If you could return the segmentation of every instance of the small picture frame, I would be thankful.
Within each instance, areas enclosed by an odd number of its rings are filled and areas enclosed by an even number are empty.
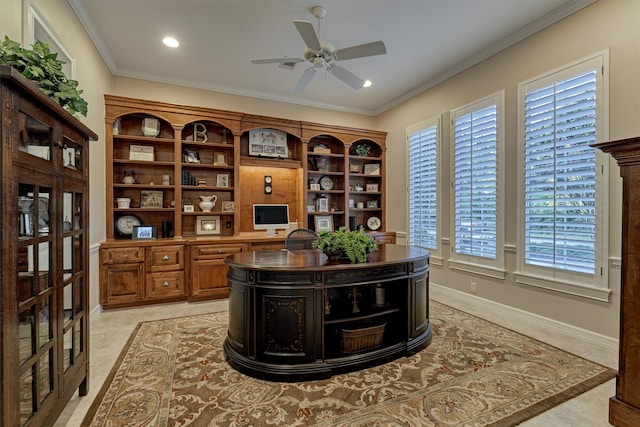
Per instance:
[[[200,162],[200,157],[198,152],[194,150],[186,149],[185,149],[183,154],[184,156],[184,163],[188,163],[199,164]]]
[[[376,200],[371,200],[367,201],[367,208],[378,208],[378,201]]]
[[[141,191],[140,196],[140,208],[163,208],[163,191],[149,190],[144,190],[146,191]]]
[[[222,204],[222,209],[221,207],[222,212],[233,212],[234,210],[234,201],[223,201]]]
[[[318,232],[326,232],[324,231],[330,232],[334,231],[333,228],[333,216],[329,215],[324,216],[318,215],[314,217],[315,227],[315,231]]]
[[[183,211],[186,213],[191,213],[195,212],[195,208],[194,205],[189,204],[185,204],[183,207]]]
[[[361,169],[359,164],[350,164],[349,167],[349,172],[352,173],[356,173],[356,174],[360,173]]]
[[[138,240],[153,239],[157,238],[157,231],[156,226],[148,225],[141,225],[139,226],[133,226],[132,239]]]
[[[228,166],[228,162],[227,153],[225,152],[214,152],[214,156],[213,163],[214,166]]]
[[[154,161],[154,146],[147,146],[131,144],[129,148],[129,160]]]
[[[379,190],[379,184],[377,183],[368,183],[370,184],[366,184],[366,191],[369,192],[378,192]]]
[[[311,205],[307,205],[307,212],[311,213],[315,212],[315,206]]]
[[[220,223],[220,216],[198,216],[196,223],[196,235],[216,235],[220,234],[221,230]]]
[[[320,184],[316,184],[318,183],[314,184],[310,184],[310,190],[315,191],[320,191]]]
[[[373,163],[369,164],[365,164],[364,167],[364,174],[367,175],[380,175],[380,164],[378,163]]]
[[[229,185],[229,174],[217,174],[216,179],[216,186],[219,187],[228,187]]]

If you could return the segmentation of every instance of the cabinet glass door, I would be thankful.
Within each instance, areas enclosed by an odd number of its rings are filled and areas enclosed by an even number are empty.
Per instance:
[[[20,112],[19,117],[19,150],[40,158],[47,160],[51,160],[52,144],[52,131],[51,127],[37,119]]]
[[[53,254],[54,239],[51,230],[51,205],[53,188],[20,183],[17,203],[19,208],[18,257],[18,318],[19,326],[20,424],[24,425],[40,407],[45,398],[57,388],[56,373],[54,365],[56,342],[53,307],[54,301],[54,281],[52,275],[54,261]]]
[[[63,321],[62,362],[63,372],[67,372],[76,364],[80,362],[84,354],[86,337],[86,320],[83,308],[85,299],[86,263],[85,255],[86,251],[86,230],[82,221],[85,202],[83,191],[83,183],[78,181],[65,180],[62,201],[63,206],[61,222],[62,238],[62,281],[60,313],[60,317]]]

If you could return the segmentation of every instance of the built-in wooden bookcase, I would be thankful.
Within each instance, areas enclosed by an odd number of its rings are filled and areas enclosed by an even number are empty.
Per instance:
[[[386,232],[384,189],[384,161],[386,133],[226,111],[105,95],[106,117],[106,240],[101,246],[101,302],[104,308],[121,307],[155,302],[224,297],[228,295],[224,257],[239,251],[277,249],[284,247],[285,233],[269,238],[265,232],[253,231],[253,204],[288,204],[291,221],[299,227],[317,229],[318,218],[335,230],[341,226],[362,226],[381,243],[395,243],[395,233]],[[121,232],[125,223],[130,227],[137,224],[155,227],[156,238],[151,240],[132,239],[132,232]],[[206,197],[216,200],[211,212],[204,210],[199,203]],[[356,155],[354,147],[361,143],[371,148],[367,156]],[[327,189],[316,189],[309,184],[328,181],[333,184]],[[328,200],[321,210],[316,207],[316,201],[322,195]]]

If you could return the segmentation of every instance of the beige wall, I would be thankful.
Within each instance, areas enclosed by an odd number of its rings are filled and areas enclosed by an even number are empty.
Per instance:
[[[639,43],[640,3],[635,0],[602,0],[509,49],[376,117],[351,114],[126,78],[113,78],[97,53],[65,0],[36,0],[36,4],[77,59],[77,78],[89,104],[89,116],[82,120],[100,135],[100,141],[91,146],[91,245],[95,249],[104,236],[104,121],[103,93],[111,94],[332,124],[384,130],[388,132],[387,170],[406,170],[405,128],[424,119],[442,115],[444,125],[443,175],[446,181],[443,188],[448,188],[449,164],[449,149],[448,111],[500,90],[506,92],[506,165],[516,165],[516,87],[519,82],[605,49],[610,50],[610,139],[639,135],[640,129],[637,119],[640,115],[640,82],[636,75],[640,61]],[[432,282],[467,293],[471,279],[478,283],[480,297],[574,325],[615,338],[618,332],[621,185],[617,167],[612,160],[611,177],[610,241],[612,303],[604,303],[537,289],[520,287],[512,281],[517,257],[513,251],[507,251],[506,258],[509,273],[505,281],[493,281],[454,272],[447,267],[446,258],[443,267],[432,267]],[[387,209],[388,229],[406,232],[406,183],[402,174],[389,174],[388,182]],[[14,38],[22,33],[21,15],[23,0],[1,0],[0,32]],[[511,168],[506,172],[507,186],[506,245],[513,246],[517,242],[515,169]],[[91,307],[98,305],[97,256],[94,249],[91,257]],[[448,200],[444,195],[444,237],[449,237]]]
[[[506,205],[505,244],[513,249],[518,239],[517,218],[517,87],[518,83],[603,50],[609,49],[610,63],[609,109],[610,113],[609,140],[640,135],[640,80],[637,75],[640,64],[639,40],[640,4],[637,0],[601,0],[512,47],[494,56],[379,116],[377,126],[389,132],[388,141],[387,170],[406,169],[406,127],[425,119],[443,115],[443,146],[441,163],[443,174],[443,238],[448,239],[450,235],[448,188],[450,188],[449,111],[499,91],[505,90],[506,149],[505,153],[506,177]],[[617,337],[620,288],[620,232],[621,182],[615,161],[611,160],[610,187],[610,286],[613,291],[611,303],[604,303],[536,288],[524,287],[515,283],[513,276],[517,262],[517,254],[512,250],[505,251],[508,272],[506,280],[490,280],[471,274],[457,273],[447,267],[446,257],[443,267],[432,266],[431,281],[463,292],[470,292],[470,281],[478,283],[478,296],[613,337]],[[388,227],[398,231],[407,231],[406,209],[390,208],[407,205],[406,191],[394,191],[387,194]],[[405,176],[392,174],[387,177],[388,188],[406,188]],[[449,244],[443,244],[443,255],[450,252]]]

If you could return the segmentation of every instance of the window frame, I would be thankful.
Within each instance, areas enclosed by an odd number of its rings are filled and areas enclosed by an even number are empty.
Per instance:
[[[436,196],[436,244],[434,248],[424,247],[429,251],[431,256],[430,261],[433,265],[442,265],[443,260],[442,255],[442,199],[442,169],[441,165],[442,161],[442,119],[440,115],[417,123],[406,128],[406,142],[407,146],[406,153],[406,163],[408,166],[406,170],[407,194],[407,228],[406,233],[407,239],[407,243],[411,245],[411,175],[410,162],[411,158],[410,147],[410,135],[435,127],[435,136],[436,140],[435,144],[436,168],[435,174],[436,186],[435,192]]]
[[[467,272],[502,280],[506,278],[504,237],[505,209],[505,178],[504,157],[505,143],[504,120],[505,91],[501,90],[466,105],[450,111],[450,179],[451,185],[450,208],[450,222],[451,250],[449,265],[451,269]],[[456,248],[456,238],[455,225],[456,221],[455,190],[456,161],[455,154],[455,123],[457,118],[492,105],[496,105],[496,248],[495,259],[472,255],[457,253]]]
[[[602,51],[526,80],[518,84],[518,212],[517,270],[514,274],[516,283],[524,285],[542,288],[601,301],[610,301],[611,291],[608,286],[609,228],[609,156],[594,148],[596,156],[596,242],[595,273],[591,274],[565,270],[549,267],[529,264],[525,262],[525,111],[525,97],[529,92],[578,75],[591,70],[596,70],[596,132],[595,143],[608,140],[608,85],[608,66],[609,62],[608,51]]]

